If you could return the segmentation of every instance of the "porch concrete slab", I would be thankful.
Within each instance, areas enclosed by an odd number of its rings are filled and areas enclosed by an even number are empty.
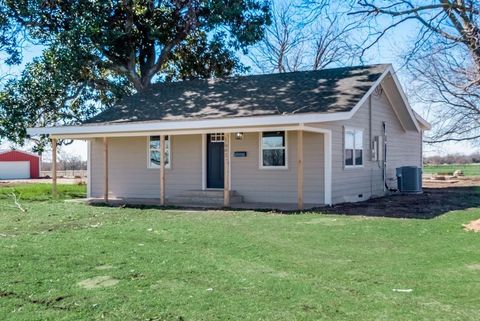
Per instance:
[[[297,204],[287,203],[272,203],[254,202],[248,203],[250,202],[243,202],[245,203],[232,204],[231,208],[235,209],[256,210],[262,210],[283,211],[297,211]],[[322,204],[304,204],[304,210],[307,210],[320,207],[326,206]]]
[[[257,210],[286,211],[297,211],[297,204],[283,203],[251,202],[244,202],[242,203],[232,203],[230,209],[247,210]],[[160,199],[150,198],[110,198],[108,204],[118,206],[123,205],[142,206],[140,205],[153,206],[160,206]],[[223,205],[217,205],[190,203],[168,203],[168,200],[166,206],[171,206],[183,208],[208,209],[224,209]],[[65,200],[68,202],[78,202],[90,204],[104,204],[104,198],[84,198],[82,199]],[[326,207],[322,204],[304,204],[304,209],[307,210],[317,208]]]

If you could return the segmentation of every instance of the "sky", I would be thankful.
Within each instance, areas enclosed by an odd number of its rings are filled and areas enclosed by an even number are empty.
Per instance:
[[[401,83],[405,82],[405,70],[399,57],[403,53],[407,51],[412,41],[412,37],[416,36],[416,29],[419,26],[412,22],[404,24],[389,31],[386,36],[381,39],[377,45],[370,49],[366,56],[365,64],[391,63],[397,72]],[[478,151],[478,147],[472,146],[465,142],[457,142],[453,143],[446,143],[434,145],[428,145],[424,144],[424,152],[425,156],[440,155],[444,155],[452,153],[460,153],[469,154]],[[8,67],[0,65],[0,74],[9,73],[15,75],[19,74],[23,69],[26,63],[30,62],[33,58],[41,54],[42,47],[33,46],[25,48],[23,61],[21,65],[12,67]],[[71,145],[60,147],[60,152],[65,153],[78,155],[85,161],[87,157],[87,145],[85,141],[74,141]],[[413,106],[413,108],[428,120],[428,116],[426,110],[419,105]],[[4,142],[0,145],[0,149],[9,148],[9,144]],[[249,63],[249,59],[242,59],[242,62]],[[28,145],[24,148],[28,150]]]

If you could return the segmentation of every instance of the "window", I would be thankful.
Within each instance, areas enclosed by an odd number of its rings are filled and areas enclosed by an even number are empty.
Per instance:
[[[210,135],[210,141],[214,143],[219,143],[224,142],[224,133],[213,133],[211,134]]]
[[[345,132],[344,142],[345,148],[345,167],[362,166],[363,164],[363,130],[353,129],[346,129]]]
[[[274,132],[263,132],[261,135],[261,168],[287,168],[286,135],[284,131],[276,131]]]
[[[149,155],[148,162],[148,168],[159,168],[160,164],[160,136],[150,136],[149,138],[148,151]],[[170,156],[170,141],[169,136],[165,136],[165,168],[170,168],[171,161]]]

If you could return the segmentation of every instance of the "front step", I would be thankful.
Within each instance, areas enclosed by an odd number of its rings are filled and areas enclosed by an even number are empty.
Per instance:
[[[219,206],[223,205],[224,198],[223,197],[223,190],[191,190],[193,191],[188,191],[183,195],[176,196],[167,199],[167,203],[174,205],[176,204],[181,205],[202,205]],[[243,197],[235,191],[230,191],[230,203],[235,204],[243,203]]]

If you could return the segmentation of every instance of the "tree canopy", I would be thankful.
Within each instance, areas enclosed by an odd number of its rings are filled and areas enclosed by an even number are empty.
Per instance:
[[[221,77],[245,70],[236,53],[259,41],[263,36],[265,27],[270,21],[269,4],[255,0],[169,0],[165,1],[143,0],[52,1],[38,0],[0,0],[0,48],[9,53],[12,63],[17,62],[20,53],[17,40],[3,35],[13,35],[12,30],[18,31],[26,41],[46,47],[43,54],[27,66],[19,78],[7,82],[0,94],[0,112],[3,120],[0,135],[19,143],[25,136],[25,128],[29,126],[67,124],[78,122],[90,116],[125,94],[146,90],[153,82],[198,78]]]
[[[30,38],[48,46],[55,42],[61,44],[64,50],[77,50],[79,45],[87,49],[90,61],[100,68],[108,69],[119,76],[126,77],[137,91],[147,89],[154,78],[167,70],[177,77],[196,77],[204,75],[207,70],[209,76],[219,76],[230,73],[238,66],[238,60],[234,60],[234,64],[228,64],[226,70],[217,66],[233,56],[231,50],[244,49],[262,38],[264,26],[269,20],[269,6],[253,0],[224,1],[220,0],[175,0],[163,1],[143,0],[115,1],[109,0],[85,1],[5,0],[9,15],[26,30]],[[195,72],[186,72],[191,66],[192,60],[183,58],[195,55],[200,52],[199,57],[207,56],[209,63],[203,64],[203,70]],[[197,68],[200,61],[195,62]]]

